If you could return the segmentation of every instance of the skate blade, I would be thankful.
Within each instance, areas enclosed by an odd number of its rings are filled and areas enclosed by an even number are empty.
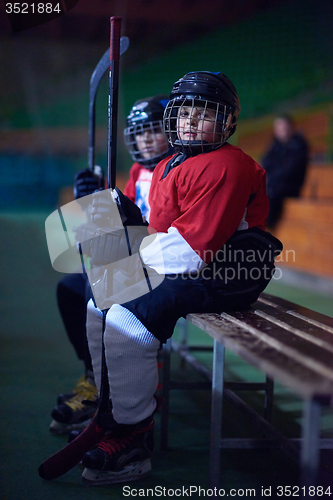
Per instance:
[[[84,430],[90,423],[92,419],[93,418],[90,418],[82,422],[75,424],[67,424],[58,422],[54,420],[53,419],[49,427],[49,431],[54,434],[63,435],[69,434],[71,431],[76,430]]]
[[[125,467],[120,471],[101,471],[85,468],[82,475],[82,482],[87,486],[93,486],[113,484],[118,483],[138,480],[144,478],[148,476],[151,470],[151,463],[150,459],[145,459],[147,460],[136,462],[130,464]]]

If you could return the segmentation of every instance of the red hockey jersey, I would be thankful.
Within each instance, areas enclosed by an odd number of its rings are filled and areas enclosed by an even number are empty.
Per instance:
[[[131,168],[129,175],[129,179],[125,187],[124,194],[134,202],[140,209],[142,214],[146,220],[149,220],[150,207],[148,202],[148,198],[153,172],[138,163],[134,163]]]
[[[240,149],[229,144],[225,145],[214,151],[187,158],[184,162],[172,169],[164,179],[162,177],[166,166],[171,157],[162,160],[155,168],[149,195],[149,203],[151,208],[150,219],[150,227],[159,232],[167,232],[170,227],[176,228],[180,234],[207,265],[215,254],[237,229],[243,229],[257,227],[264,229],[269,207],[269,202],[266,193],[266,175],[264,170],[249,156]]]

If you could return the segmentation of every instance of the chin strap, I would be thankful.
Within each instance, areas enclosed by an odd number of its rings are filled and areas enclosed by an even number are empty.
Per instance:
[[[195,156],[201,154],[208,153],[219,148],[224,145],[227,139],[222,142],[217,144],[209,143],[205,141],[182,141],[178,139],[174,141],[174,149],[181,151],[189,157]]]

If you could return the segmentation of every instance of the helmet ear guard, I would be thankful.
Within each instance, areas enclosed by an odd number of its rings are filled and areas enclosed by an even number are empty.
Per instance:
[[[213,73],[205,71],[189,73],[176,82],[173,87],[170,96],[170,100],[164,113],[164,129],[170,144],[175,150],[183,152],[188,155],[193,155],[211,151],[222,146],[236,130],[238,116],[240,111],[240,104],[236,90],[232,82],[226,76],[221,73]],[[191,107],[190,115],[195,108],[215,111],[214,137],[211,142],[207,142],[201,138],[201,140],[182,140],[179,134],[178,125],[178,120],[181,110],[184,106]],[[212,119],[204,118],[205,121],[212,121]]]

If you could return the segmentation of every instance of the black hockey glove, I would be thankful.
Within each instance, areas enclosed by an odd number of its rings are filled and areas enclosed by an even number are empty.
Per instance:
[[[99,166],[95,166],[93,172],[89,169],[85,169],[80,171],[75,175],[74,184],[74,194],[75,200],[91,194],[95,191],[103,187],[104,183],[104,178],[102,170]]]
[[[146,226],[149,224],[145,222],[144,223],[141,212],[137,205],[136,205],[116,187],[112,194],[113,199],[116,201],[122,223],[125,226],[139,226],[143,225]],[[111,198],[110,190],[105,190],[94,193],[93,199],[91,217],[92,222],[101,227],[110,227],[110,225],[113,201]]]
[[[81,249],[83,254],[90,255],[90,242],[94,236],[97,229],[98,229],[97,225],[92,223],[93,222],[88,222],[86,223],[74,228],[75,233],[76,241],[81,244]]]
[[[115,209],[115,204],[111,196],[111,190],[102,190],[94,192],[92,199],[91,221],[95,224],[100,227],[106,227],[111,228],[111,221],[113,217],[113,212]]]
[[[144,237],[148,235],[147,227],[128,227],[112,232],[106,232],[101,228],[96,230],[94,237],[90,242],[90,263],[92,267],[97,266],[102,266],[115,263],[132,255],[138,253],[140,245]],[[132,267],[133,263],[132,261],[128,266]],[[127,272],[131,272],[130,267]]]
[[[124,226],[142,226],[140,225],[148,226],[148,222],[144,221],[142,216],[141,211],[138,206],[125,195],[116,187],[115,189],[117,196],[117,201],[118,207],[122,222]]]

